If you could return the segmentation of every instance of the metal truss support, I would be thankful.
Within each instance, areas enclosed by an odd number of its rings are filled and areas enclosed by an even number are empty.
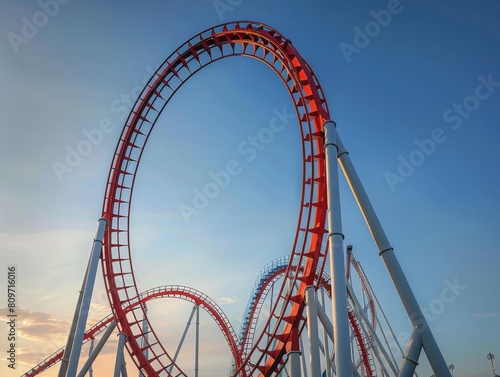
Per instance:
[[[114,330],[116,326],[116,321],[112,320],[108,326],[108,327],[95,347],[87,360],[78,374],[77,377],[84,377],[88,371],[90,371],[93,363],[111,334]]]
[[[389,375],[380,357],[378,350],[381,351],[389,367],[394,375],[398,374],[397,366],[393,364],[391,359],[389,355],[383,346],[381,341],[372,325],[370,323],[364,312],[360,303],[350,283],[346,283],[348,291],[354,303],[354,307],[356,314],[360,319],[360,325],[362,328],[364,333],[369,333],[371,336],[377,347],[373,347],[372,349],[374,352],[383,372],[387,375]],[[365,329],[368,328],[368,331]]]
[[[82,347],[86,324],[88,316],[92,294],[104,237],[104,233],[108,223],[105,218],[99,219],[97,232],[94,241],[82,286],[74,313],[73,320],[58,375],[58,377],[72,377],[76,376],[77,369]]]
[[[337,371],[337,377],[351,377],[353,372],[350,348],[350,340],[348,316],[346,296],[346,287],[344,253],[341,215],[338,168],[338,156],[340,155],[338,145],[336,127],[334,121],[328,121],[324,123],[325,141],[326,178],[327,184],[328,218],[328,232],[329,254],[332,284],[331,283],[332,311],[332,315],[334,331],[334,342]]]
[[[120,377],[120,374],[122,377],[126,377],[127,373],[126,372],[125,366],[124,351],[124,347],[126,340],[126,334],[120,332],[118,335],[118,343],[116,355],[114,373],[113,377]]]
[[[336,145],[338,149],[339,163],[361,211],[385,265],[394,284],[407,313],[413,325],[421,335],[422,345],[431,366],[437,377],[451,377],[450,372],[419,305],[397,259],[393,248],[390,244],[374,209],[362,184],[353,165],[348,153],[336,131],[335,127],[329,127],[336,135]],[[325,125],[329,124],[333,122],[326,122]]]
[[[196,313],[198,306],[196,303],[193,307],[190,315],[185,328],[182,335],[179,343],[177,347],[176,351],[172,360],[174,364],[176,362],[179,354],[184,342],[193,318],[195,313]],[[174,365],[172,364],[168,371],[170,374],[172,370]]]
[[[312,376],[320,376],[321,374],[319,349],[318,322],[317,306],[316,287],[314,286],[310,286],[306,288],[305,295],[307,322],[310,358],[309,363]]]

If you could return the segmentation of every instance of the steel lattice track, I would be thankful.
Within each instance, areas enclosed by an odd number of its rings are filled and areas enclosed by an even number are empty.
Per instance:
[[[280,257],[267,264],[258,275],[254,289],[251,294],[245,313],[245,319],[242,324],[239,336],[234,331],[230,322],[220,307],[207,295],[193,288],[180,285],[174,285],[160,286],[141,293],[131,304],[130,311],[137,306],[142,306],[154,299],[167,298],[181,299],[198,305],[212,317],[225,337],[227,343],[234,360],[241,359],[251,348],[254,338],[256,323],[259,317],[262,306],[270,288],[286,273],[288,265],[288,257]],[[349,320],[356,340],[361,362],[364,364],[368,377],[374,377],[376,373],[374,369],[366,337],[359,324],[355,313],[350,304],[349,309]],[[45,371],[60,361],[64,351],[63,346],[20,377],[33,377]],[[83,344],[100,334],[114,319],[113,315],[109,314],[87,330],[84,335]],[[329,296],[331,292],[330,286],[331,282],[330,276],[318,269],[315,278],[315,285],[324,288]],[[353,266],[358,266],[359,277],[360,281],[367,281],[364,273],[360,270],[359,265],[353,256],[350,256],[349,261]],[[373,313],[372,325],[375,326],[375,313]],[[372,297],[369,301],[370,308],[372,305]],[[225,336],[230,333],[230,337]]]
[[[291,253],[290,263],[272,314],[278,319],[270,334],[259,336],[246,358],[237,364],[235,375],[246,376],[250,358],[256,355],[258,360],[249,370],[249,375],[270,375],[283,366],[284,356],[290,349],[292,328],[299,328],[304,319],[303,313],[304,307],[302,298],[306,287],[313,283],[318,266],[323,266],[325,255],[323,245],[325,231],[326,198],[325,183],[325,168],[322,125],[330,118],[325,97],[316,76],[288,39],[266,25],[249,21],[241,21],[217,26],[196,35],[171,54],[158,69],[146,86],[133,107],[120,137],[109,174],[103,207],[103,217],[110,221],[103,246],[102,267],[107,291],[119,330],[127,335],[127,349],[137,367],[145,375],[151,377],[159,375],[163,371],[172,370],[171,375],[186,375],[183,371],[175,365],[154,332],[154,326],[149,322],[148,346],[142,348],[138,339],[143,339],[142,324],[144,310],[140,305],[129,311],[125,311],[139,295],[135,281],[129,239],[129,226],[131,198],[137,171],[147,141],[162,111],[179,88],[192,76],[204,67],[221,59],[232,56],[246,56],[254,58],[269,66],[280,78],[285,85],[293,101],[298,118],[302,144],[302,190],[297,229]]]

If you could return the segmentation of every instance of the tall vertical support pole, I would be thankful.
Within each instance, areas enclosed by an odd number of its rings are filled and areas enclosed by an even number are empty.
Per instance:
[[[305,361],[305,355],[301,354],[302,357],[300,359],[301,363],[302,373],[301,377],[308,377],[307,363]],[[303,349],[305,349],[303,342],[303,337],[299,337],[300,348]]]
[[[200,325],[199,318],[199,304],[197,304],[196,307],[196,322],[195,326],[196,330],[195,349],[195,377],[198,377],[199,369],[199,323]]]
[[[80,357],[85,328],[89,312],[90,305],[94,284],[103,243],[104,233],[108,223],[106,219],[100,218],[98,224],[98,229],[94,240],[92,249],[84,280],[75,312],[72,327],[68,339],[68,344],[72,339],[72,344],[69,348],[69,354],[68,363],[60,366],[59,377],[72,377],[76,376],[78,363]]]
[[[437,377],[451,377],[449,370],[432,333],[398,261],[372,205],[347,152],[339,136],[337,134],[337,144],[339,151],[340,164],[348,183],[362,213],[373,238],[378,248],[381,257],[389,273],[413,326],[417,328],[421,335],[423,348],[426,354],[430,364]]]
[[[339,150],[337,142],[336,124],[332,121],[328,121],[324,123],[325,141],[325,153],[328,211],[328,228],[329,254],[332,283],[331,287],[332,305],[332,315],[334,331],[334,340],[337,370],[337,376],[342,377],[351,377],[353,372],[352,362],[350,348],[349,326],[347,310],[345,268],[343,249],[344,251],[343,243],[344,237],[342,230],[339,186],[338,165],[337,159],[339,155]]]
[[[95,339],[93,336],[91,339],[89,351],[89,358],[90,358],[94,349],[94,345]],[[91,364],[89,371],[88,370],[89,376],[89,377],[93,377],[93,369]]]
[[[122,370],[124,362],[124,346],[126,338],[126,334],[120,332],[118,335],[119,340],[118,341],[115,363],[114,372],[114,377],[120,377]]]
[[[324,355],[325,359],[326,377],[331,377],[331,363],[329,345],[329,339],[327,331],[324,325],[323,327],[323,335],[325,347],[325,353]],[[318,313],[323,310],[323,308],[325,304],[325,290],[321,288],[321,295],[322,301],[321,305],[318,306]]]
[[[141,347],[144,348],[146,347],[148,339],[148,326],[147,319],[145,316],[143,319],[142,333],[144,334],[144,337],[141,342]],[[149,348],[144,349],[144,355],[147,360],[148,358],[148,352]],[[144,306],[144,312],[146,316],[147,314],[148,309],[145,303]],[[143,373],[140,370],[138,376],[140,377],[144,377]]]
[[[320,360],[319,349],[318,326],[318,314],[317,305],[316,288],[313,286],[307,286],[305,293],[306,310],[309,347],[310,361],[310,368],[312,376],[321,376]]]
[[[293,351],[288,353],[288,356],[290,368],[290,377],[301,377],[301,364],[300,360],[301,352],[299,351]]]
[[[290,373],[290,377],[301,377],[301,364],[300,357],[302,353],[300,350],[299,341],[298,328],[293,328],[291,332],[291,338],[290,349],[288,352],[288,360]]]

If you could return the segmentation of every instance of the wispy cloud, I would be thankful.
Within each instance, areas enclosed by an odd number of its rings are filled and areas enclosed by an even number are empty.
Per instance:
[[[54,314],[43,312],[35,312],[25,308],[20,307],[16,308],[17,320],[17,331],[20,337],[27,340],[40,341],[46,340],[48,335],[54,340],[59,340],[62,344],[69,329],[70,325],[69,321],[57,319],[57,318]],[[0,310],[1,316],[0,321],[5,322],[7,321],[7,308],[1,308]]]
[[[233,304],[239,301],[237,297],[222,297],[216,300],[220,304]]]
[[[17,362],[20,370],[28,370],[65,345],[70,327],[70,320],[59,319],[56,314],[45,312],[36,312],[24,307],[16,307],[16,328],[17,334],[16,339],[16,343],[20,345],[16,350],[18,357]],[[109,314],[109,309],[105,305],[93,304],[94,309],[89,314],[88,328],[97,322],[94,318],[102,319],[104,313]],[[117,339],[111,336],[100,354],[106,356],[115,354]],[[0,325],[7,320],[7,308],[0,308]],[[2,369],[5,366],[0,363]]]

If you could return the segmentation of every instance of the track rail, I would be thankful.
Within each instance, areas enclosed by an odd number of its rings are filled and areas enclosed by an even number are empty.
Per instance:
[[[189,287],[178,285],[168,285],[154,288],[141,293],[137,299],[133,301],[127,311],[133,310],[136,306],[140,306],[152,300],[163,298],[172,298],[181,299],[198,305],[208,313],[214,320],[223,334],[234,359],[237,365],[240,359],[239,346],[239,341],[228,319],[221,309],[213,300],[203,293],[195,289]],[[45,371],[60,361],[63,355],[64,347],[63,346],[20,377],[33,377]],[[113,314],[111,313],[87,330],[84,335],[83,345],[93,338],[94,338],[104,330],[114,318]],[[226,334],[232,335],[228,338]]]
[[[171,375],[186,375],[173,361],[154,332],[154,327],[148,320],[149,335],[146,348],[142,347],[138,340],[142,338],[142,319],[146,317],[141,305],[127,311],[131,304],[139,295],[135,280],[130,247],[130,210],[135,179],[143,151],[160,114],[176,92],[187,80],[204,67],[221,59],[232,56],[247,56],[261,61],[273,70],[283,82],[291,97],[297,115],[302,143],[302,189],[297,228],[291,252],[290,262],[272,314],[277,320],[269,334],[261,334],[245,359],[236,369],[235,375],[246,376],[250,358],[257,354],[258,362],[250,368],[249,374],[269,376],[283,364],[285,354],[290,350],[292,339],[292,328],[299,328],[303,320],[304,303],[302,299],[306,287],[313,283],[318,266],[323,266],[325,256],[322,246],[325,236],[326,195],[325,186],[325,167],[322,129],[324,122],[330,118],[324,93],[314,73],[289,40],[273,29],[263,24],[250,21],[241,21],[221,25],[208,29],[192,38],[177,49],[161,65],[147,84],[134,105],[120,136],[108,177],[103,207],[103,216],[110,224],[106,233],[101,261],[107,292],[119,330],[127,335],[126,347],[135,364],[144,375],[152,377],[171,370]],[[146,349],[149,357],[143,356]]]
[[[288,261],[288,257],[279,257],[269,263],[260,271],[249,299],[242,324],[239,334],[242,355],[245,355],[252,346],[253,339],[261,309],[268,293],[272,285],[284,275],[287,269]],[[358,316],[356,314],[350,301],[348,299],[348,319],[353,335],[356,340],[356,344],[360,358],[359,360],[363,365],[366,377],[375,377],[377,373],[370,350],[371,348],[371,342],[370,335],[365,333],[360,325]],[[369,288],[366,285],[366,278],[357,261],[348,248],[348,267],[351,263],[358,273],[364,293],[367,294],[371,310],[372,326],[375,327],[376,319],[376,314],[372,295],[370,290],[364,291]],[[329,275],[318,268],[315,278],[315,286],[324,288],[331,299],[331,279]],[[346,298],[351,299],[350,292]]]
[[[131,302],[130,310],[140,305],[142,306],[154,299],[167,298],[181,299],[198,305],[208,313],[216,323],[223,334],[231,334],[231,338],[225,337],[227,343],[236,366],[245,355],[252,345],[258,317],[269,290],[286,272],[288,265],[288,257],[283,256],[270,262],[260,271],[248,302],[239,336],[238,337],[234,331],[230,322],[220,307],[207,295],[193,288],[180,285],[169,285],[156,287],[141,293],[139,297]],[[376,376],[373,366],[373,361],[369,352],[369,345],[351,305],[348,305],[348,311],[349,321],[357,343],[358,351],[365,368],[369,368],[368,377]],[[43,372],[58,363],[61,359],[65,348],[61,347],[20,377],[33,377]],[[100,334],[109,324],[114,319],[113,314],[109,314],[87,330],[84,335],[83,344]],[[324,288],[330,296],[330,276],[318,269],[315,279],[315,284]],[[352,256],[349,261],[354,265],[357,261]],[[362,272],[361,278],[367,279]],[[146,339],[150,334],[143,334]]]

